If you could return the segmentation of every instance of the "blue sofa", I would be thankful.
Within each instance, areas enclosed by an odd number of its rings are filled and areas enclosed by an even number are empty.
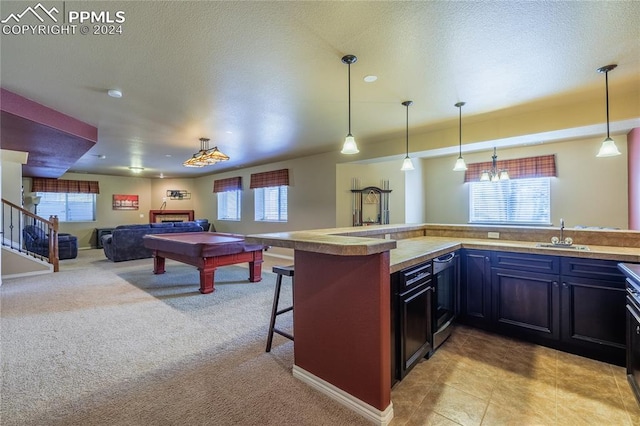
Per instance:
[[[26,249],[32,252],[45,257],[49,257],[49,237],[42,227],[31,225],[26,225],[23,230],[23,237]],[[78,247],[77,237],[73,235],[65,233],[58,233],[58,258],[62,260],[65,259],[72,259],[77,257]]]
[[[172,233],[195,232],[202,232],[203,228],[195,222],[168,222],[166,223],[138,224],[134,225],[121,225],[115,228],[111,234],[102,236],[102,242],[105,255],[108,259],[115,262],[138,259],[148,258],[152,257],[152,251],[144,247],[143,241],[143,237],[149,234]]]

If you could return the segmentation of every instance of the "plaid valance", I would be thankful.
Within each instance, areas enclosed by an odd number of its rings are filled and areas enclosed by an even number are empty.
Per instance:
[[[505,160],[497,160],[497,170],[507,170],[509,175],[510,179],[518,179],[542,177],[553,177],[557,176],[555,155],[547,155],[543,156],[531,157],[517,159]],[[491,170],[493,162],[489,162],[475,163],[468,164],[465,174],[465,182],[479,181],[481,173],[485,170]]]
[[[288,169],[282,169],[278,170],[253,174],[251,175],[250,188],[251,189],[267,187],[285,186],[289,186],[289,174]]]
[[[242,190],[242,177],[241,176],[229,178],[224,179],[214,180],[213,192],[215,193]]]
[[[68,180],[47,178],[32,178],[32,192],[45,192],[68,193],[92,193],[99,194],[99,181]]]

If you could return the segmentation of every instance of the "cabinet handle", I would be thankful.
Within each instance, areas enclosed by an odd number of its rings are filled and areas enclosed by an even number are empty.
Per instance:
[[[636,334],[640,335],[640,326],[636,326]]]
[[[568,288],[568,284],[565,282],[563,282],[563,288]]]
[[[554,287],[558,287],[558,282],[557,281],[553,281],[553,283],[552,283]]]
[[[488,262],[489,262],[490,258],[489,260],[489,257],[485,257],[485,261]]]

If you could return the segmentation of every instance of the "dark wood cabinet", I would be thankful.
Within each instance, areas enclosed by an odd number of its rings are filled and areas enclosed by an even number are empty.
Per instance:
[[[555,275],[516,270],[492,268],[492,281],[494,297],[493,310],[494,323],[497,329],[506,333],[534,339],[550,339],[557,340],[560,336],[560,302],[559,277]]]
[[[626,317],[625,308],[626,300],[625,279],[623,274],[617,270],[617,262],[590,259],[562,258],[562,296],[561,339],[570,351],[583,353],[591,357],[620,365],[624,365],[626,341],[625,329]]]
[[[461,294],[461,321],[466,324],[524,339],[588,357],[624,366],[626,342],[625,286],[624,277],[617,267],[617,261],[497,251],[463,250]]]
[[[490,258],[491,252],[480,250],[464,250],[461,265],[460,316],[460,321],[466,324],[482,328],[490,328],[492,323],[491,282],[491,269]]]
[[[391,356],[392,382],[403,379],[406,375],[421,359],[430,354],[433,348],[432,309],[434,288],[433,283],[432,265],[430,261],[395,273],[391,277],[392,291],[391,320]]]
[[[403,378],[419,361],[430,353],[432,346],[431,308],[432,304],[433,287],[429,285],[427,286],[422,286],[400,297],[400,350],[399,354],[401,363],[400,368],[400,378]]]

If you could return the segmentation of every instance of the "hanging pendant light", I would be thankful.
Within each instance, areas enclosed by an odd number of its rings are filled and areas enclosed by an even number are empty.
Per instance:
[[[199,151],[183,162],[183,166],[188,167],[202,167],[216,164],[216,163],[229,160],[229,157],[218,150],[217,146],[213,148],[209,148],[209,138],[200,138],[201,147]]]
[[[401,104],[406,107],[406,156],[402,164],[401,171],[407,171],[414,170],[414,165],[413,167],[412,161],[409,157],[409,135],[408,130],[409,126],[408,121],[408,114],[409,106],[413,104],[413,101],[405,101]]]
[[[341,153],[344,154],[355,154],[359,152],[356,142],[354,138],[351,133],[351,106],[350,77],[350,66],[357,61],[357,57],[353,55],[346,55],[342,58],[342,62],[348,65],[348,133],[345,139]]]
[[[500,181],[509,180],[510,178],[506,169],[499,170],[497,167],[497,158],[496,147],[494,147],[494,152],[492,156],[492,166],[491,170],[484,170],[481,174],[480,181],[487,181],[496,182]]]
[[[467,167],[461,153],[461,139],[462,141],[461,132],[461,107],[465,105],[465,102],[459,102],[455,104],[455,107],[459,108],[459,156],[452,171],[466,171]]]
[[[597,72],[605,74],[606,96],[606,108],[607,130],[607,137],[603,142],[599,151],[596,157],[607,157],[621,155],[618,149],[613,140],[610,136],[609,125],[609,109],[608,86],[608,72],[611,71],[617,67],[617,64],[610,64],[597,69]]]

